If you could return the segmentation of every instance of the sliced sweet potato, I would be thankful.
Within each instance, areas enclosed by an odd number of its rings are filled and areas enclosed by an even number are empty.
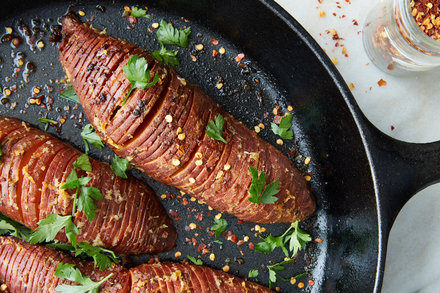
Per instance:
[[[173,69],[156,61],[146,52],[126,42],[103,34],[71,16],[63,18],[63,40],[59,46],[60,60],[77,93],[89,120],[100,136],[119,156],[129,159],[133,165],[151,177],[161,182],[178,188],[217,209],[234,215],[243,220],[265,223],[292,222],[305,219],[314,212],[316,204],[313,196],[302,175],[292,162],[273,146],[259,138],[257,134],[246,127],[225,111],[199,88],[183,78]],[[123,67],[134,53],[146,58],[153,79],[154,74],[159,73],[159,81],[149,89],[136,89],[126,98],[131,86],[123,71]],[[278,200],[273,204],[254,204],[248,201],[249,196],[248,190],[252,179],[249,170],[250,165],[267,174],[267,184],[276,180],[280,181]],[[210,120],[214,120],[221,114],[226,122],[222,134],[228,140],[228,144],[212,139],[205,134],[206,127]],[[105,44],[117,53],[108,53],[108,58],[102,58],[103,49],[95,44]],[[98,68],[106,73],[105,78],[99,74],[90,74],[86,68]],[[81,41],[86,35],[91,41]],[[78,55],[72,59],[71,54]]]
[[[13,219],[35,230],[40,220],[46,218],[49,214],[68,215],[72,213],[73,197],[74,191],[61,188],[73,168],[73,163],[81,154],[78,150],[16,119],[0,117],[0,147],[2,148],[0,180],[0,212]],[[92,172],[85,172],[78,169],[78,176],[88,176],[92,178],[88,185],[98,188],[105,199],[96,201],[97,209],[96,217],[90,223],[83,212],[77,212],[74,221],[79,229],[78,241],[83,241],[112,250],[122,254],[136,254],[160,252],[168,250],[174,246],[177,235],[172,222],[163,209],[158,199],[150,188],[143,183],[131,177],[127,179],[122,179],[116,176],[106,163],[90,159],[92,167]],[[66,236],[61,231],[56,238],[61,241],[67,241]],[[7,133],[8,128],[11,132]]]

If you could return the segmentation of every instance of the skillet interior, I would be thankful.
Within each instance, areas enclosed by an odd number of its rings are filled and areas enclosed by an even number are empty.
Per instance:
[[[286,154],[293,148],[299,153],[294,159],[303,170],[312,174],[311,186],[316,196],[319,207],[314,216],[303,224],[313,237],[324,239],[323,243],[310,243],[306,255],[302,252],[295,264],[289,265],[283,276],[291,276],[303,272],[306,266],[310,276],[301,280],[307,284],[307,279],[313,279],[316,284],[303,290],[315,292],[369,292],[381,285],[376,280],[379,246],[377,209],[370,169],[360,134],[344,98],[348,94],[340,91],[336,71],[327,72],[329,62],[304,30],[296,23],[288,25],[268,6],[277,7],[273,2],[257,1],[194,1],[170,0],[166,1],[147,1],[152,19],[140,19],[133,29],[128,29],[129,22],[121,16],[124,4],[144,6],[144,2],[129,1],[115,4],[111,1],[88,2],[75,6],[73,10],[83,9],[86,13],[84,21],[95,15],[93,26],[106,29],[108,34],[128,40],[150,51],[160,49],[154,34],[147,34],[147,26],[163,18],[181,27],[188,24],[181,17],[189,20],[192,31],[191,41],[205,44],[205,50],[197,55],[198,61],[192,63],[190,55],[196,54],[193,44],[178,54],[182,63],[177,69],[183,76],[197,84],[247,126],[252,127],[263,121],[267,128],[260,135],[277,146],[269,125],[273,118],[272,109],[277,102],[284,111],[288,105],[294,106],[294,139],[280,147]],[[0,74],[3,87],[19,84],[20,78],[12,78],[11,83],[4,80],[13,73],[11,52],[23,51],[27,59],[36,65],[36,72],[31,74],[29,82],[10,97],[10,102],[17,102],[17,106],[13,111],[8,104],[0,107],[0,114],[17,117],[39,127],[37,118],[47,113],[51,119],[66,115],[64,107],[69,104],[73,115],[80,115],[82,109],[72,110],[75,104],[58,98],[59,85],[49,83],[50,79],[61,79],[64,75],[58,61],[57,48],[49,45],[47,32],[43,38],[47,46],[41,51],[32,52],[25,43],[13,50],[8,43],[0,44],[1,68]],[[201,258],[206,265],[220,269],[229,258],[232,273],[245,277],[249,270],[261,267],[258,282],[267,285],[268,281],[263,265],[283,260],[284,256],[280,249],[268,256],[248,249],[247,244],[240,246],[222,238],[223,246],[213,243],[214,237],[207,234],[206,229],[214,224],[213,217],[217,213],[190,201],[186,207],[180,203],[183,199],[162,200],[167,211],[176,210],[181,219],[176,222],[179,232],[178,247],[169,253],[161,254],[160,259],[183,261],[186,255],[199,255],[195,247],[184,239],[194,237],[194,231],[185,231],[185,226],[192,222],[198,223],[198,243],[213,244],[210,251],[216,254],[216,261],[210,262],[207,254]],[[63,15],[71,3],[67,1],[47,1],[43,4],[32,1],[6,1],[0,14],[1,26],[11,26],[16,29],[19,18],[30,27],[33,17],[43,21],[35,26],[45,31],[44,23],[55,24],[58,17]],[[85,119],[68,119],[58,134],[52,126],[48,131],[84,150],[79,128],[88,123]],[[53,94],[43,90],[42,95],[55,97],[52,111],[26,103],[34,86],[44,86],[46,83],[55,88]],[[253,223],[236,224],[238,219],[225,215],[229,228],[239,239],[248,234],[254,244],[259,241],[252,231]],[[159,184],[134,171],[134,175],[147,181],[160,194],[179,194],[177,190]],[[279,236],[288,225],[266,225],[267,231]],[[92,150],[91,155],[96,158],[109,161],[112,152]],[[210,51],[221,46],[226,47],[226,54],[214,61]],[[278,281],[283,291],[289,292],[300,289],[287,282]],[[240,68],[233,59],[240,52],[245,52],[244,68]],[[132,258],[134,264],[147,261],[150,256]],[[312,162],[306,169],[302,162],[305,156],[312,157]],[[215,86],[221,77],[225,85],[220,92]],[[208,40],[218,39],[221,45],[214,47]],[[107,9],[103,13],[94,7],[99,3]],[[174,259],[174,251],[182,251],[182,257]],[[195,220],[199,213],[204,214],[202,223]],[[269,117],[264,120],[264,113],[269,113]]]

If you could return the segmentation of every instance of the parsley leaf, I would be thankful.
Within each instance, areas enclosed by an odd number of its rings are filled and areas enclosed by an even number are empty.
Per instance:
[[[95,218],[96,214],[96,211],[97,207],[94,201],[95,200],[100,200],[104,198],[98,188],[95,187],[83,186],[82,185],[80,194],[78,198],[78,210],[83,211],[84,211],[85,214],[88,220],[91,221]]]
[[[176,50],[170,50],[165,47],[162,44],[161,51],[157,50],[152,53],[152,56],[159,61],[172,66],[176,66],[180,65],[179,59],[177,57],[178,51]]]
[[[266,172],[262,171],[259,176],[258,170],[249,165],[250,174],[251,172],[252,180],[251,185],[249,191],[248,191],[251,196],[248,200],[258,205],[259,203],[266,204],[273,204],[279,199],[273,195],[279,193],[279,179],[278,179],[266,185]],[[265,185],[267,186],[264,188]]]
[[[209,121],[207,126],[205,132],[209,137],[216,140],[221,141],[227,144],[227,141],[222,137],[222,133],[224,125],[224,119],[222,115],[218,114],[215,122],[212,120]]]
[[[194,257],[187,255],[187,258],[196,265],[200,266],[203,265],[203,261],[201,259],[197,259]]]
[[[282,236],[275,237],[271,235],[273,234],[269,234],[269,236],[265,238],[263,238],[263,242],[258,242],[255,248],[256,251],[268,254],[272,253],[276,247],[279,247],[286,249],[284,246],[283,238],[283,234]]]
[[[73,88],[74,87],[67,87],[60,95],[60,97],[65,99],[68,100],[72,101],[79,104],[80,102],[79,98],[78,97]]]
[[[174,28],[173,25],[169,24],[164,20],[162,19],[160,23],[160,26],[156,33],[158,41],[163,45],[177,45],[181,47],[187,47],[189,41],[188,37],[191,32],[190,26],[183,30]]]
[[[138,18],[139,17],[144,17],[149,18],[151,17],[147,14],[147,10],[142,8],[139,8],[135,6],[132,6],[130,16]]]
[[[104,145],[100,138],[96,133],[91,124],[87,124],[83,129],[81,133],[81,137],[85,145],[85,153],[88,154],[89,150],[89,144],[98,149],[103,149]]]
[[[48,242],[54,240],[56,236],[64,227],[65,233],[69,241],[76,247],[76,237],[79,232],[75,224],[73,223],[71,215],[64,216],[60,216],[56,214],[49,214],[46,218],[39,221],[38,224],[39,225],[34,232],[30,235],[29,242],[32,244],[44,242]]]
[[[75,169],[73,169],[66,179],[66,183],[61,186],[62,189],[72,189],[79,188],[87,184],[92,178],[90,177],[83,177],[79,178],[77,177],[77,173]]]
[[[126,96],[125,100],[122,102],[121,106],[123,106],[133,90],[136,88],[141,89],[147,89],[151,87],[158,82],[159,76],[157,71],[152,81],[148,82],[151,76],[150,70],[148,70],[148,65],[147,60],[143,57],[141,58],[136,54],[130,57],[127,64],[123,66],[123,70],[125,75],[132,85]]]
[[[55,120],[50,119],[46,118],[40,118],[39,117],[38,122],[46,124],[45,125],[45,129],[43,130],[47,131],[49,124],[49,123],[52,124],[57,124],[59,123]]]
[[[26,227],[21,224],[10,219],[1,213],[0,214],[0,235],[11,235],[23,240],[27,240],[29,236],[32,232],[32,230]]]
[[[259,273],[258,271],[259,270],[253,269],[248,272],[248,276],[249,278],[253,278],[257,277]]]
[[[128,178],[125,172],[127,171],[127,169],[131,167],[131,165],[129,161],[127,159],[121,158],[115,155],[115,156],[111,165],[110,168],[114,171],[115,175],[124,179],[126,179]]]
[[[76,268],[74,264],[68,264],[60,262],[57,267],[55,274],[55,276],[63,280],[68,280],[80,284],[79,286],[75,285],[70,285],[62,284],[64,285],[59,285],[55,288],[57,292],[76,293],[99,293],[99,287],[113,275],[113,273],[111,273],[101,280],[102,281],[96,282],[92,281],[89,277],[83,276],[81,272]]]
[[[267,266],[269,273],[269,288],[272,289],[272,286],[276,285],[277,277],[278,277],[284,281],[288,281],[289,280],[281,276],[278,272],[285,270],[285,269],[284,265],[289,263],[293,261],[295,259],[291,259],[289,260],[288,260],[273,264],[274,265],[267,265]]]
[[[83,254],[93,258],[94,262],[94,266],[96,269],[97,265],[101,271],[106,271],[112,262],[119,263],[118,257],[116,255],[113,251],[105,249],[100,247],[96,247],[88,243],[84,242],[79,242],[77,249],[73,252],[75,252],[75,257],[79,256]]]
[[[282,118],[279,125],[273,122],[271,123],[271,127],[274,134],[279,135],[281,138],[289,140],[293,138],[293,131],[291,130],[290,129],[293,116],[292,114],[288,114]]]
[[[211,228],[211,230],[215,230],[215,237],[217,238],[225,231],[228,224],[226,220],[224,219],[220,219],[214,218],[216,224],[214,224]]]
[[[83,154],[80,156],[74,161],[73,166],[84,171],[90,172],[92,171],[92,167],[88,156],[85,154]]]
[[[306,244],[312,240],[311,236],[299,228],[299,221],[296,221],[293,225],[295,228],[293,232],[285,238],[287,242],[290,238],[289,246],[289,250],[293,252],[293,256],[297,254],[299,250],[305,248]]]

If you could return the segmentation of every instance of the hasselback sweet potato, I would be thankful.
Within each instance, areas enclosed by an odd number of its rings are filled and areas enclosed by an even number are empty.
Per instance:
[[[131,292],[238,292],[272,292],[271,290],[255,283],[247,281],[229,274],[203,266],[199,266],[188,264],[166,263],[146,264],[130,269],[131,281]]]
[[[256,133],[250,130],[225,111],[199,88],[183,78],[173,69],[158,62],[147,53],[134,45],[106,35],[68,15],[63,20],[63,39],[59,47],[60,60],[82,104],[88,118],[103,140],[120,156],[129,159],[133,165],[154,179],[177,188],[205,202],[215,209],[232,214],[243,220],[265,223],[290,222],[304,219],[312,214],[315,208],[315,200],[302,175],[292,162],[273,146],[259,138]],[[160,80],[148,90],[136,89],[125,99],[132,86],[123,71],[123,67],[134,53],[146,59],[151,70],[151,79],[157,74]],[[252,179],[249,169],[249,165],[267,174],[266,183],[280,180],[278,199],[275,204],[254,204],[248,200],[249,196],[248,192]],[[228,144],[210,138],[205,132],[206,127],[210,120],[215,121],[220,113],[225,119],[223,135]]]
[[[103,272],[98,269],[94,269],[93,263],[73,258],[65,254],[40,245],[32,245],[28,243],[17,239],[13,237],[6,237],[0,236],[0,281],[7,286],[10,293],[39,293],[56,292],[55,289],[58,285],[64,284],[69,285],[78,285],[68,280],[62,280],[54,275],[59,262],[73,264],[79,269],[83,276],[88,276],[95,282],[100,281],[111,273],[114,274],[100,286],[99,292],[104,292],[113,293],[118,292],[125,293],[130,292],[130,276],[127,269],[113,263],[110,268]]]
[[[109,269],[103,272],[93,268],[93,264],[86,261],[76,259],[41,245],[32,245],[12,237],[0,237],[0,281],[7,285],[10,292],[30,293],[43,292],[55,292],[55,288],[61,284],[74,284],[71,282],[62,280],[54,275],[59,262],[74,264],[80,270],[83,275],[88,276],[94,281],[99,281],[111,273],[115,274],[101,286],[99,292],[134,292],[160,292],[164,293],[187,292],[256,292],[272,292],[271,290],[255,283],[247,281],[226,273],[206,267],[187,264],[165,263],[145,264],[128,270],[118,265],[113,264]]]
[[[72,209],[74,190],[61,188],[73,168],[73,162],[82,154],[78,150],[52,136],[30,126],[26,123],[13,118],[0,117],[0,144],[2,152],[0,159],[0,212],[30,228],[35,230],[40,220],[46,218],[49,214],[68,215],[72,214]],[[135,254],[159,252],[169,250],[174,246],[177,234],[171,220],[167,215],[153,191],[142,182],[132,177],[125,179],[115,176],[108,164],[91,159],[92,172],[78,171],[78,176],[86,175],[92,178],[88,185],[98,188],[103,195],[103,199],[96,201],[97,209],[95,218],[90,222],[82,211],[75,214],[74,222],[79,230],[78,241],[83,241],[112,250],[122,254]],[[63,241],[67,241],[65,234],[60,232],[56,239]]]

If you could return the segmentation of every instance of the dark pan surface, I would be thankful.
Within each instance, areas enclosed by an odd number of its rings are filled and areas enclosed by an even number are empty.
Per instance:
[[[347,93],[341,91],[336,77],[326,70],[332,65],[310,46],[311,39],[299,25],[289,26],[267,6],[276,7],[276,4],[256,1],[147,1],[151,19],[140,19],[132,26],[122,15],[124,5],[145,6],[144,2],[128,1],[121,3],[88,1],[70,8],[74,11],[82,10],[87,13],[82,19],[101,29],[106,28],[108,34],[128,40],[151,52],[160,48],[154,34],[147,31],[153,23],[165,19],[178,27],[191,26],[190,46],[179,53],[181,65],[176,68],[184,77],[197,84],[236,117],[251,128],[263,121],[266,128],[259,134],[292,158],[303,171],[311,175],[311,185],[319,206],[314,216],[301,226],[315,238],[322,238],[322,243],[312,242],[281,275],[288,277],[307,271],[309,275],[299,280],[307,285],[301,290],[287,282],[277,281],[283,292],[369,292],[381,285],[376,279],[380,247],[376,201],[371,173],[361,136],[344,97]],[[15,49],[6,42],[0,44],[1,67],[0,72],[2,88],[18,85],[18,89],[0,107],[0,115],[19,117],[43,130],[44,126],[36,121],[40,116],[53,119],[68,118],[59,130],[51,126],[47,131],[79,148],[85,150],[80,135],[82,127],[88,123],[80,107],[75,110],[75,104],[57,97],[62,86],[55,82],[65,77],[58,60],[58,49],[49,43],[50,25],[56,25],[58,17],[64,14],[72,3],[68,1],[49,1],[38,3],[34,1],[6,1],[0,14],[0,32],[7,26],[14,28],[14,34],[24,41]],[[235,217],[224,215],[229,224],[228,229],[241,240],[247,235],[251,240],[239,246],[221,235],[222,246],[214,242],[215,238],[206,232],[214,223],[214,217],[217,213],[185,196],[181,197],[179,191],[162,185],[133,170],[134,175],[149,183],[159,195],[168,194],[162,202],[167,211],[181,218],[175,222],[179,232],[177,248],[159,256],[161,260],[184,261],[187,255],[198,257],[197,247],[204,242],[216,257],[215,261],[209,261],[209,253],[200,257],[206,265],[220,269],[228,262],[231,268],[230,273],[245,277],[251,269],[259,269],[259,276],[254,281],[268,285],[267,264],[285,259],[280,248],[268,256],[249,249],[249,242],[256,244],[261,240],[255,236],[254,223],[239,223]],[[279,146],[270,128],[273,117],[272,110],[278,104],[281,112],[286,112],[289,105],[294,106],[294,139]],[[37,32],[37,40],[41,38],[45,44],[45,48],[31,50],[18,29],[19,19],[27,26],[39,28],[42,34]],[[29,74],[29,82],[22,83],[22,71],[14,77],[13,57],[19,52],[25,53],[25,60],[35,65],[35,72]],[[92,149],[90,156],[109,162],[113,155],[108,148],[101,150]],[[289,225],[263,225],[267,230],[262,236],[282,234]],[[41,87],[41,100],[45,107],[30,104],[29,100],[35,86]],[[212,49],[226,48],[225,56],[211,57]],[[134,264],[149,261],[151,255],[132,258]],[[242,51],[246,56],[239,67],[234,58]],[[199,43],[204,44],[204,50],[198,53],[193,46]],[[197,230],[189,230],[187,226],[194,221],[198,226]],[[221,90],[214,88],[220,79],[225,84]],[[306,157],[312,157],[311,163],[307,167],[303,162]],[[210,39],[220,40],[218,47],[211,44]],[[186,239],[196,238],[198,242],[195,246]],[[105,13],[96,8],[97,3],[105,7]],[[182,257],[174,258],[175,251],[181,251]],[[310,279],[315,281],[314,287],[307,284]],[[191,61],[191,55],[197,56],[197,62]]]

